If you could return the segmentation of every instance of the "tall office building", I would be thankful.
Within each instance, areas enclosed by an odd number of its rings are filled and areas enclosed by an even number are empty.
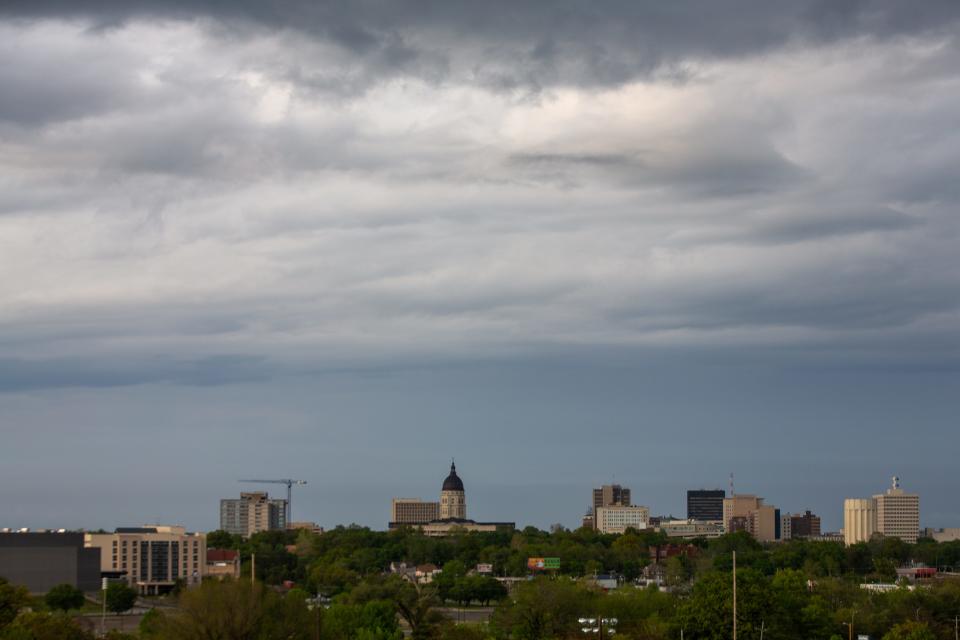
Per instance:
[[[780,527],[778,510],[774,506],[765,504],[763,499],[754,495],[742,494],[734,494],[723,500],[723,522],[727,532],[733,532],[743,530],[747,531],[757,540],[763,542],[773,541],[777,539]]]
[[[199,583],[206,572],[206,536],[202,533],[187,533],[183,527],[158,525],[136,528],[119,528],[112,534],[86,533],[83,541],[87,548],[100,548],[101,571],[119,574],[142,594],[155,595],[171,591],[179,579],[190,585]]]
[[[847,546],[868,541],[876,531],[876,502],[872,499],[849,498],[844,500],[844,541]]]
[[[687,518],[692,520],[709,521],[722,521],[723,517],[723,501],[726,496],[725,491],[720,489],[711,490],[703,489],[687,490]]]
[[[266,492],[243,492],[239,499],[222,499],[220,505],[220,529],[232,534],[238,534],[244,537],[263,531],[274,530],[284,530],[286,526],[286,511],[287,501],[283,499],[270,499]]]
[[[631,506],[631,492],[629,488],[616,484],[611,485],[604,485],[600,488],[593,489],[593,505],[594,509],[601,507],[618,505],[619,506]]]
[[[908,543],[915,543],[919,535],[919,495],[906,493],[900,486],[900,478],[894,475],[891,487],[882,494],[874,495],[872,499],[849,498],[844,501],[844,540],[847,545],[868,541],[875,532],[888,537],[896,537]]]
[[[821,534],[821,518],[807,509],[804,514],[795,514],[790,517],[790,530],[792,538],[800,538],[819,537]]]
[[[904,541],[912,544],[916,542],[919,535],[919,495],[906,493],[900,486],[900,478],[895,475],[892,479],[892,486],[883,494],[875,495],[874,500],[876,504],[877,532],[889,537],[897,537]]]
[[[413,525],[425,523],[440,519],[440,503],[424,501],[418,498],[393,498],[391,505],[391,523],[399,525]]]

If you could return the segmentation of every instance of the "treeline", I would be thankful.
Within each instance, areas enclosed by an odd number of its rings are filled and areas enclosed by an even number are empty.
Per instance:
[[[623,535],[603,535],[587,529],[549,533],[531,527],[511,533],[465,532],[445,538],[429,538],[410,528],[385,532],[354,526],[339,527],[318,536],[306,531],[268,532],[257,534],[245,541],[220,531],[209,535],[208,546],[240,550],[247,576],[251,554],[256,553],[256,576],[271,585],[290,580],[310,591],[332,596],[350,589],[365,577],[386,571],[392,562],[405,562],[410,565],[432,564],[465,573],[480,563],[492,564],[494,576],[526,576],[528,557],[559,557],[562,564],[558,574],[577,577],[614,572],[629,582],[640,576],[650,561],[650,549],[671,544],[687,544],[651,531],[629,531]],[[940,543],[924,538],[916,544],[907,544],[896,538],[880,538],[846,548],[842,543],[796,540],[762,546],[743,532],[707,541],[699,538],[690,542],[696,551],[667,561],[667,576],[675,583],[681,583],[713,569],[730,570],[730,552],[736,548],[741,566],[752,568],[767,576],[781,569],[796,569],[811,577],[855,575],[870,581],[893,581],[897,567],[911,561],[935,567],[960,567],[960,542]]]

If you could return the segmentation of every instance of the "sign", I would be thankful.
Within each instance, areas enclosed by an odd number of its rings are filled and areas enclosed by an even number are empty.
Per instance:
[[[545,570],[560,570],[560,558],[554,557],[529,557],[527,565],[529,569],[534,571]]]
[[[481,563],[476,565],[476,572],[480,574],[493,574],[493,565],[488,563]]]

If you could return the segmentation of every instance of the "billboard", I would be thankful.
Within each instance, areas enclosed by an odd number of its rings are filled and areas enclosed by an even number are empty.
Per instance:
[[[554,557],[530,557],[527,564],[528,569],[536,571],[541,570],[560,570],[560,558]]]

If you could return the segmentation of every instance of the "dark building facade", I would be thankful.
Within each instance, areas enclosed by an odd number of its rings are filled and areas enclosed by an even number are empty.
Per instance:
[[[723,521],[723,501],[725,497],[725,491],[721,489],[709,490],[705,489],[687,490],[687,518],[691,519],[707,521]]]
[[[804,514],[791,516],[791,536],[795,538],[817,537],[821,535],[821,518],[807,510]]]
[[[26,586],[31,593],[38,594],[45,593],[58,584],[67,583],[86,591],[98,591],[101,587],[100,548],[84,548],[84,535],[80,533],[26,532],[0,533],[0,575],[13,584]]]

